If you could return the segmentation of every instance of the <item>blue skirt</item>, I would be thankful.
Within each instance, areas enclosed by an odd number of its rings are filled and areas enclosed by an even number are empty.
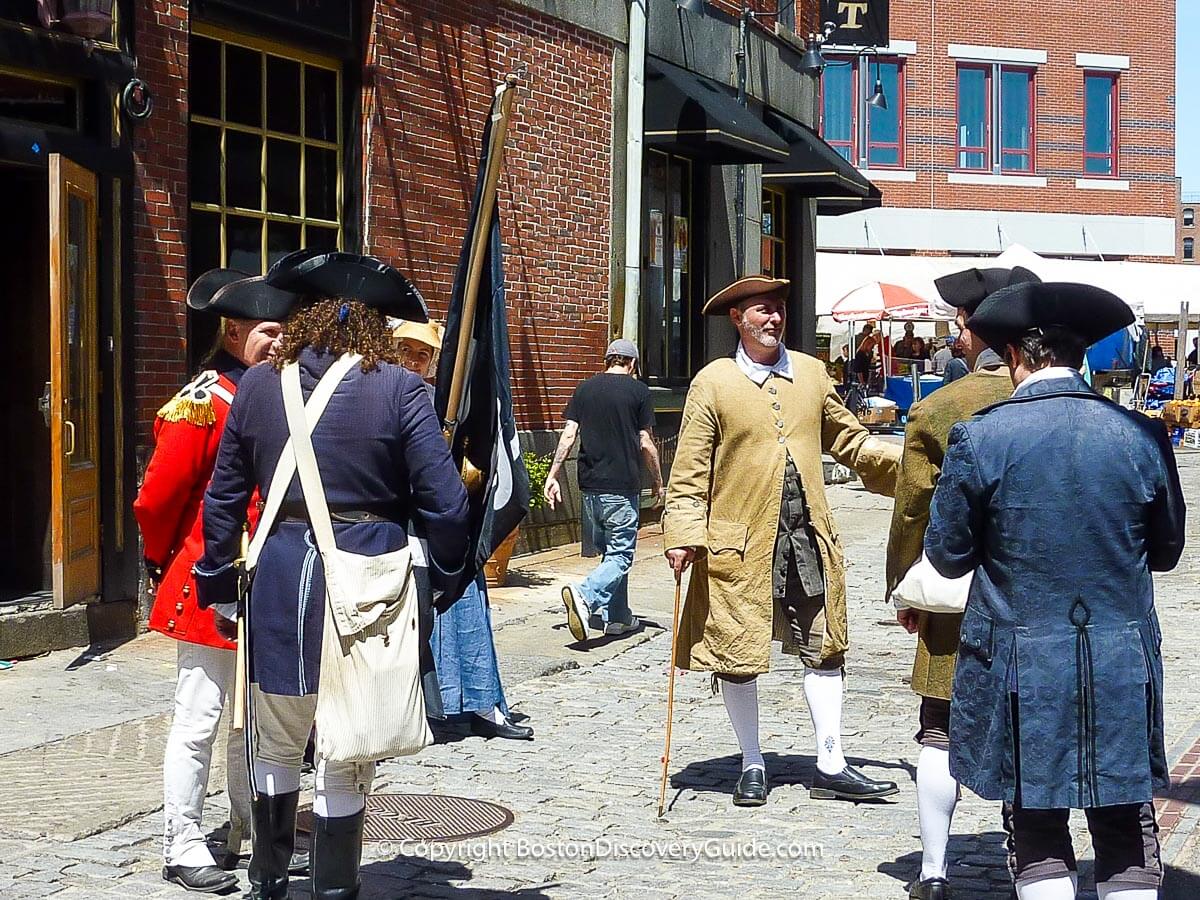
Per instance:
[[[431,643],[445,716],[476,712],[485,714],[497,706],[507,716],[508,710],[500,678],[484,578],[481,574],[464,594],[445,611],[437,613],[433,625]]]

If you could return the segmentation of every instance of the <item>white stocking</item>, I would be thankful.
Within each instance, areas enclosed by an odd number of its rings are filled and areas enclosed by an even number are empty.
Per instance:
[[[917,770],[917,800],[922,846],[922,864],[920,876],[922,880],[936,877],[945,878],[947,873],[946,852],[952,819],[959,796],[959,786],[949,771],[949,751],[938,748],[926,746],[920,752]]]
[[[1157,900],[1159,893],[1157,888],[1124,886],[1120,883],[1105,882],[1097,884],[1098,900]]]
[[[1078,880],[1078,876],[1075,872],[1069,874],[1016,885],[1019,900],[1075,900]]]
[[[299,767],[291,767],[255,759],[254,764],[255,781],[258,791],[262,794],[269,796],[275,796],[292,793],[300,790],[300,776]]]
[[[766,771],[759,744],[758,698],[756,679],[743,683],[737,683],[722,679],[720,683],[720,689],[730,721],[742,753],[742,767],[744,771],[752,767],[757,767]]]
[[[806,669],[804,677],[804,689],[816,738],[817,758],[817,768],[828,776],[840,773],[847,765],[842,749],[840,736],[843,688],[843,676],[840,669],[828,670]]]

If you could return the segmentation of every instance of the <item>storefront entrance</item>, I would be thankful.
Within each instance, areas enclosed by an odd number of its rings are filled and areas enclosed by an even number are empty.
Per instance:
[[[4,216],[0,218],[0,346],[6,377],[0,396],[0,548],[0,603],[40,596],[51,597],[59,608],[94,597],[100,590],[99,420],[101,387],[99,364],[97,256],[97,181],[95,175],[57,154],[50,154],[48,170],[0,165],[0,194],[4,199]]]

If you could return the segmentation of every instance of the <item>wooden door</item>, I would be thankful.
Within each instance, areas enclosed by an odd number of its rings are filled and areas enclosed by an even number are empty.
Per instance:
[[[49,155],[50,340],[51,360],[50,382],[52,571],[55,605],[60,608],[92,598],[100,591],[99,407],[101,386],[98,361],[97,180],[94,174],[58,154]]]

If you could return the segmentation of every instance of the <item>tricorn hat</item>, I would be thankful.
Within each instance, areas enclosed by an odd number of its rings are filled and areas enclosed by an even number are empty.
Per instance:
[[[1066,282],[1023,283],[1004,288],[988,296],[967,322],[967,327],[994,349],[999,350],[1030,332],[1049,329],[1062,329],[1076,335],[1088,346],[1135,322],[1135,316],[1127,304],[1109,291],[1090,285]]]
[[[373,257],[337,251],[316,253],[312,249],[293,252],[274,264],[264,278],[272,286],[310,298],[331,297],[359,301],[391,317],[418,322],[428,322],[428,309],[423,297],[412,282],[391,266]]]
[[[965,309],[969,315],[975,311],[986,297],[1008,286],[1025,283],[1040,283],[1041,279],[1029,269],[1018,266],[1011,269],[998,267],[981,269],[973,268],[943,276],[934,282],[942,299],[951,306]]]
[[[281,321],[287,317],[299,299],[295,294],[273,287],[265,282],[262,276],[250,277],[246,273],[231,269],[213,269],[201,275],[188,292],[187,305],[197,311],[209,312],[230,318],[248,320]]]
[[[393,338],[397,341],[407,339],[416,341],[430,347],[436,351],[440,350],[443,342],[444,330],[443,326],[431,319],[424,323],[404,320],[392,330]]]

